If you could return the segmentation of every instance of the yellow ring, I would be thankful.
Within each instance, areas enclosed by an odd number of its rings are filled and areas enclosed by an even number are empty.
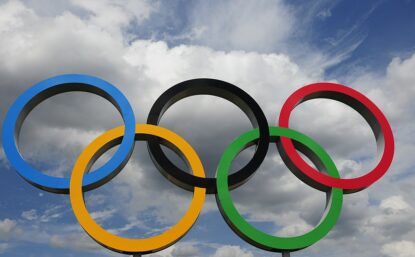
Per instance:
[[[73,169],[70,182],[70,199],[73,211],[78,221],[85,231],[96,241],[106,247],[112,250],[123,253],[148,253],[162,250],[173,244],[181,238],[193,225],[202,209],[205,197],[206,189],[197,187],[194,188],[194,194],[189,209],[179,222],[171,228],[163,233],[153,237],[142,239],[131,239],[118,236],[110,233],[97,224],[94,219],[90,216],[85,204],[82,189],[82,180],[92,158],[100,149],[108,143],[124,135],[124,127],[122,126],[108,131],[101,135],[85,148],[77,160]],[[205,173],[201,161],[193,148],[183,138],[171,131],[161,127],[145,124],[136,124],[135,134],[140,134],[153,135],[165,139],[177,147],[183,154],[187,160],[194,175],[205,178]]]

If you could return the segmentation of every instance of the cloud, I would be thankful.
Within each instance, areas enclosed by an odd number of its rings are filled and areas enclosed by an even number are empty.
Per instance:
[[[367,232],[377,237],[382,237],[386,240],[392,239],[392,235],[401,234],[404,238],[407,233],[412,231],[412,228],[415,224],[411,217],[415,216],[415,209],[411,206],[404,200],[402,196],[392,196],[383,200],[382,200],[379,206],[379,210],[372,217],[368,218],[365,228],[367,229]]]
[[[93,212],[90,214],[93,219],[99,221],[99,220],[104,221],[111,218],[114,214],[116,211],[113,209],[108,209],[110,210],[99,211]]]
[[[0,243],[0,254],[4,253],[11,247],[9,243]]]
[[[27,67],[43,67],[38,63],[55,63],[56,71],[69,72],[76,70],[109,78],[113,81],[121,80],[116,85],[124,91],[135,106],[140,120],[144,120],[144,115],[156,97],[173,84],[193,77],[213,77],[232,82],[245,89],[263,104],[268,115],[274,117],[277,108],[284,96],[289,94],[290,89],[314,80],[301,71],[298,66],[283,54],[270,54],[248,53],[241,51],[226,52],[213,50],[207,47],[189,46],[181,46],[170,48],[163,42],[136,40],[130,45],[125,45],[121,38],[109,31],[99,29],[95,23],[89,19],[82,19],[71,13],[66,12],[55,18],[42,18],[31,12],[30,20],[34,30],[30,29],[25,17],[19,17],[21,22],[27,25],[13,31],[14,36],[26,34],[33,38],[30,44],[32,64],[28,64],[26,59],[19,59],[19,54],[14,52],[14,66],[24,70]],[[62,176],[69,174],[69,168],[81,150],[92,138],[111,126],[111,110],[104,105],[102,111],[95,107],[103,103],[76,95],[68,100],[62,97],[37,108],[30,114],[26,123],[32,130],[22,129],[21,149],[25,155],[37,165],[44,167],[44,163],[48,163],[47,174]],[[156,176],[138,176],[135,170],[152,165],[148,160],[145,165],[138,165],[131,161],[131,173],[127,167],[116,186],[116,192],[129,199],[116,205],[130,215],[138,217],[140,212],[149,208],[156,208],[159,221],[172,223],[178,219],[185,210],[184,197],[187,193],[171,194],[171,188],[160,193],[158,189],[161,185]],[[241,117],[240,121],[235,120],[219,129],[217,135],[225,135],[227,140],[217,136],[212,141],[212,129],[197,134],[193,133],[194,127],[184,125],[181,119],[195,120],[199,114],[183,110],[179,106],[172,115],[166,114],[163,124],[172,129],[177,131],[198,148],[202,158],[207,155],[207,174],[213,175],[215,163],[230,140],[250,127],[234,107],[233,112],[220,114],[216,119],[225,120],[227,115],[237,116]],[[199,107],[209,112],[222,109],[219,105],[212,108],[209,101],[205,101]],[[182,212],[174,215],[169,211],[179,205],[184,206]],[[50,71],[37,70],[36,77],[47,77]],[[81,117],[85,110],[97,110],[89,117]],[[157,201],[146,197],[156,194],[164,196]],[[91,126],[91,117],[100,121]],[[19,87],[27,89],[27,84],[19,83]],[[247,124],[235,130],[235,124]],[[8,90],[14,86],[3,86],[2,90]],[[280,94],[269,94],[277,88]],[[146,190],[133,190],[138,185]],[[76,53],[68,53],[68,49],[74,49]],[[67,38],[72,37],[70,48]],[[7,77],[14,78],[13,74],[7,73]],[[137,206],[136,203],[141,201],[142,205]],[[28,77],[27,81],[36,80]],[[24,5],[18,8],[27,9]],[[201,140],[208,144],[200,144]],[[29,140],[35,137],[39,140]]]
[[[214,254],[213,253],[212,257],[253,257],[254,255],[250,252],[244,250],[239,246],[226,245],[218,248]]]
[[[49,206],[49,208],[45,210],[41,216],[40,217],[40,222],[46,223],[51,221],[54,220],[61,218],[63,214],[63,210],[64,206],[60,205],[55,205],[57,206]]]
[[[286,43],[287,39],[292,31],[294,19],[290,10],[283,2],[278,0],[270,1],[264,1],[245,1],[229,2],[215,1],[207,3],[203,1],[199,1],[194,8],[191,14],[191,27],[193,30],[193,37],[191,41],[212,47],[212,48],[222,50],[235,50],[256,51],[260,50],[266,52],[274,51],[279,48],[282,49],[281,45]]]
[[[126,0],[120,1],[108,0],[97,2],[88,2],[76,0],[71,0],[72,4],[76,5],[89,12],[90,15],[85,18],[91,22],[89,23],[95,24],[101,27],[106,28],[112,26],[118,29],[123,28],[131,23],[132,20],[142,21],[148,18],[153,11],[157,8],[157,5],[151,5],[148,1],[144,0],[136,1]]]
[[[325,9],[321,11],[316,15],[321,19],[324,20],[332,16],[332,13],[330,9]]]
[[[25,219],[30,221],[34,220],[38,218],[37,210],[33,209],[30,210],[22,212],[21,217]]]
[[[60,235],[54,235],[50,237],[50,241],[49,242],[51,246],[57,248],[70,249],[86,251],[95,251],[102,250],[102,246],[101,246],[91,239],[91,238],[84,234],[76,233],[78,234],[67,234],[62,236]]]
[[[174,256],[181,257],[185,257],[198,256],[199,254],[199,249],[193,245],[191,244],[182,244],[177,247],[175,247],[172,251],[172,255]]]
[[[192,241],[183,241],[183,240],[159,252],[153,254],[149,254],[149,256],[154,257],[188,257],[192,256],[196,257],[205,255],[201,248],[206,245],[202,242]]]
[[[408,257],[413,256],[413,254],[415,250],[415,243],[411,241],[397,241],[399,242],[394,242],[386,244],[382,247],[382,252],[385,256]]]
[[[68,11],[53,11],[55,15],[42,16],[37,9],[17,2],[8,2],[0,6],[0,55],[5,62],[0,63],[0,120],[14,99],[35,82],[60,73],[85,73],[101,77],[111,82],[123,91],[134,107],[138,122],[143,123],[152,104],[162,92],[176,83],[196,77],[211,77],[231,82],[248,92],[262,107],[270,124],[275,124],[279,110],[286,97],[303,85],[325,79],[321,56],[316,58],[313,51],[303,53],[314,61],[313,68],[298,62],[287,52],[276,52],[269,50],[284,44],[292,31],[292,12],[280,1],[243,5],[215,2],[213,16],[204,1],[198,4],[192,21],[199,34],[195,35],[193,43],[173,46],[164,41],[135,39],[127,27],[149,18],[157,8],[146,2],[127,1],[123,4],[113,1],[94,3],[73,1]],[[384,74],[356,74],[338,80],[367,94],[386,114],[392,123],[396,139],[396,158],[392,168],[382,180],[367,190],[345,197],[341,219],[329,236],[309,251],[347,257],[356,246],[369,246],[361,255],[370,257],[382,250],[386,254],[386,242],[392,238],[399,241],[415,234],[411,220],[414,215],[413,184],[415,180],[412,174],[414,142],[411,136],[414,132],[410,117],[413,113],[415,55],[404,59],[393,59]],[[132,158],[127,166],[114,180],[98,189],[86,194],[88,208],[99,222],[118,220],[114,223],[104,223],[109,230],[122,235],[153,235],[165,230],[183,215],[191,199],[191,194],[176,187],[159,174],[147,155],[144,143],[138,143]],[[57,96],[39,105],[29,116],[22,129],[21,148],[24,156],[32,163],[54,175],[67,176],[80,151],[95,137],[110,128],[122,124],[122,120],[112,106],[102,99],[85,94],[70,93],[63,96]],[[282,235],[300,234],[310,229],[319,222],[324,210],[325,194],[312,189],[301,182],[288,171],[278,157],[275,148],[272,144],[267,159],[252,179],[232,194],[238,209],[251,222],[268,222],[267,232]],[[326,100],[300,104],[293,114],[292,126],[315,139],[326,148],[335,161],[343,176],[361,175],[373,165],[376,153],[374,140],[368,125],[357,113],[341,104]],[[161,125],[179,133],[194,146],[203,161],[208,175],[213,176],[218,161],[225,148],[232,139],[251,128],[249,121],[239,109],[224,100],[201,96],[177,102],[163,117]],[[62,248],[69,241],[68,249],[94,251],[101,247],[79,230],[50,233],[47,223],[58,220],[80,229],[73,221],[63,221],[62,209],[52,208],[48,211],[27,210],[21,213],[22,218],[28,220],[37,218],[46,232],[42,237],[52,246]],[[254,256],[249,252],[238,246],[219,246],[213,256]],[[201,253],[195,245],[170,247],[166,254],[194,254]],[[6,219],[0,222],[0,235],[9,238],[17,226],[16,221]],[[235,161],[235,168],[241,166],[253,153],[247,149]],[[206,203],[202,215],[218,210],[210,197]],[[205,15],[196,16],[196,11]]]
[[[0,221],[0,239],[3,240],[7,240],[11,238],[16,235],[19,231],[18,226],[17,228],[17,223],[15,220],[9,219],[5,218],[7,219],[1,220]]]
[[[406,203],[402,197],[403,196],[393,196],[384,200],[383,200],[379,206],[382,209],[387,210],[388,213],[395,214],[398,212],[407,210],[412,208],[407,202]]]

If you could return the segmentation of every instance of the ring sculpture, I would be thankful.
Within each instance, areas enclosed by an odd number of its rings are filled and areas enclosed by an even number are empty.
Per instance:
[[[277,126],[269,126],[265,115],[255,100],[244,91],[236,86],[223,81],[212,79],[194,79],[182,82],[168,89],[155,102],[150,111],[146,124],[136,124],[132,108],[126,98],[116,87],[101,79],[87,75],[67,74],[47,79],[36,84],[20,95],[7,112],[2,131],[3,149],[8,160],[21,177],[31,184],[45,191],[56,193],[69,194],[73,211],[78,221],[87,234],[100,244],[115,252],[137,255],[152,253],[165,249],[179,240],[189,231],[201,212],[206,194],[215,194],[218,207],[223,217],[232,230],[245,241],[257,247],[268,251],[281,252],[286,256],[291,252],[306,248],[326,236],[334,226],[340,216],[343,200],[343,195],[360,191],[371,185],[383,176],[391,165],[394,152],[394,142],[392,130],[386,118],[379,108],[369,99],[354,89],[336,83],[316,83],[302,87],[289,96],[281,110]],[[174,184],[193,193],[193,198],[188,210],[177,224],[163,233],[152,237],[141,239],[124,238],[106,231],[93,219],[86,208],[83,193],[96,188],[108,182],[119,173],[129,160],[136,140],[143,140],[147,142],[150,156],[157,169]],[[26,162],[19,151],[18,143],[21,126],[27,116],[36,105],[54,95],[72,91],[89,92],[103,97],[112,103],[119,111],[124,121],[124,125],[110,130],[99,136],[84,149],[74,164],[71,177],[60,178],[47,175],[36,169]],[[231,198],[230,191],[244,184],[256,171],[264,160],[271,142],[276,143],[282,159],[291,172],[308,185],[327,194],[326,211],[317,226],[303,235],[290,237],[281,237],[268,234],[251,225],[236,209]],[[327,98],[342,102],[360,113],[370,126],[376,139],[380,159],[372,170],[357,178],[341,178],[334,162],[323,148],[308,136],[289,128],[290,115],[296,106],[308,100],[317,98]],[[206,178],[202,163],[192,146],[177,134],[158,125],[165,111],[178,100],[195,95],[209,95],[223,98],[235,104],[247,115],[254,129],[239,136],[226,148],[217,166],[216,178]],[[252,145],[256,146],[252,159],[243,167],[229,176],[232,160],[243,150]],[[161,145],[168,147],[182,157],[188,164],[192,174],[186,172],[171,162],[162,150]],[[89,169],[98,158],[109,149],[117,145],[120,145],[109,161],[99,168],[91,171]],[[309,165],[298,152],[304,154],[316,167]]]

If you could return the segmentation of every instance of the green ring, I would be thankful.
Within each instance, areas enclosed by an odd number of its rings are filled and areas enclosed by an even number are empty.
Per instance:
[[[219,208],[224,218],[233,230],[242,238],[248,242],[256,246],[266,250],[279,252],[286,251],[296,251],[307,247],[315,243],[324,237],[333,227],[336,223],[340,215],[343,199],[343,189],[332,188],[324,215],[317,226],[312,230],[301,236],[287,237],[278,237],[267,234],[259,230],[247,222],[239,213],[234,206],[228,187],[228,175],[233,159],[244,149],[254,142],[259,138],[259,132],[257,128],[241,135],[229,145],[222,156],[217,169],[217,193],[216,197]],[[269,127],[270,137],[277,137],[282,136],[290,138],[302,144],[311,150],[321,161],[329,175],[336,178],[340,177],[339,173],[334,163],[325,150],[320,145],[310,138],[305,135],[288,128]]]

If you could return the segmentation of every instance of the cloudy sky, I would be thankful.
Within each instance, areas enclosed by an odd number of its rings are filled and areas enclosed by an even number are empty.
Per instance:
[[[368,96],[382,109],[391,123],[396,142],[395,159],[388,173],[378,182],[366,190],[345,196],[343,210],[337,225],[325,239],[291,256],[323,257],[327,256],[346,257],[352,254],[360,257],[411,257],[415,251],[415,179],[413,156],[415,149],[413,118],[415,114],[415,21],[415,0],[348,1],[344,0],[292,1],[133,1],[29,0],[25,1],[0,1],[0,118],[1,122],[13,101],[33,84],[49,77],[66,73],[80,73],[93,75],[113,83],[126,95],[133,107],[138,123],[144,123],[152,104],[166,89],[184,80],[203,77],[221,79],[239,86],[255,99],[264,111],[270,124],[275,124],[284,100],[293,92],[304,85],[320,81],[333,81],[353,87]],[[0,151],[0,256],[123,256],[102,247],[89,238],[78,224],[72,212],[68,196],[51,194],[33,187],[18,176]],[[137,142],[133,156],[123,171],[110,182],[86,194],[86,206],[100,225],[121,236],[140,238],[158,234],[176,223],[185,212],[193,195],[173,185],[157,171],[150,159],[144,142]],[[49,175],[68,176],[79,153],[97,136],[109,129],[122,124],[120,116],[110,103],[92,94],[74,92],[55,96],[36,107],[22,126],[20,148],[26,160]],[[252,224],[268,233],[281,236],[300,235],[317,225],[324,211],[325,194],[302,183],[284,166],[275,148],[272,144],[266,160],[248,183],[232,192],[237,208]],[[375,140],[369,126],[359,114],[343,104],[329,100],[312,100],[297,107],[292,118],[292,127],[308,135],[325,147],[334,160],[343,177],[356,177],[364,174],[377,163]],[[209,96],[195,96],[178,102],[168,110],[161,121],[161,125],[175,131],[191,143],[201,157],[208,176],[213,176],[220,156],[231,140],[252,128],[248,119],[234,104]],[[151,256],[174,257],[200,256],[219,257],[280,256],[252,247],[234,234],[220,215],[214,197],[209,194],[197,223],[179,243]],[[247,149],[235,161],[234,169],[252,157],[252,149]],[[101,165],[111,155],[111,151],[95,165]]]

